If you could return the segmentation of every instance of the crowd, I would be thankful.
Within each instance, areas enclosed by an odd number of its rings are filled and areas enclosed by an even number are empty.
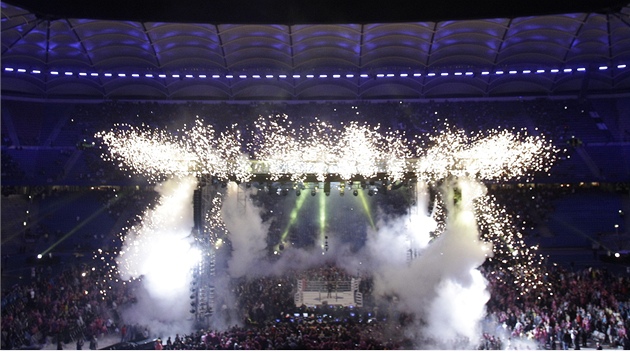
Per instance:
[[[505,349],[519,342],[531,349],[577,349],[587,347],[630,348],[627,330],[630,325],[630,278],[623,274],[612,274],[603,269],[590,268],[572,272],[557,266],[545,273],[544,286],[524,292],[510,282],[510,273],[497,266],[486,263],[482,267],[492,296],[486,305],[487,313],[478,349]],[[405,326],[411,322],[402,312],[369,306],[361,308],[333,306],[296,307],[293,296],[297,279],[345,273],[338,267],[328,265],[277,277],[243,278],[231,280],[230,287],[238,300],[234,307],[240,309],[241,323],[222,330],[207,328],[172,338],[161,338],[163,349],[411,349],[414,345],[405,335]],[[29,283],[2,290],[2,349],[35,348],[53,344],[64,347],[72,345],[82,346],[84,342],[97,347],[100,339],[110,336],[128,343],[157,337],[146,324],[122,323],[119,311],[135,301],[135,283],[109,280],[97,269],[70,267],[60,274],[35,274]],[[368,278],[361,281],[369,284],[372,280]]]
[[[39,348],[51,343],[64,344],[81,340],[91,342],[107,334],[114,333],[117,329],[118,321],[117,310],[119,306],[134,301],[134,284],[114,280],[105,282],[105,275],[97,269],[85,266],[71,265],[57,275],[47,272],[42,274],[34,267],[30,282],[26,284],[16,284],[10,288],[2,291],[2,349]]]

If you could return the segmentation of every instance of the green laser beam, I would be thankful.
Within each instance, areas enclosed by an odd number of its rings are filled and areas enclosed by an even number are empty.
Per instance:
[[[376,226],[375,226],[371,213],[370,207],[365,196],[365,191],[361,189],[360,188],[358,195],[360,199],[362,205],[370,223],[371,227],[375,230],[376,230]]]
[[[303,205],[306,198],[307,193],[302,192],[299,197],[297,197],[295,206],[294,207],[290,213],[289,218],[289,222],[287,226],[281,235],[281,243],[285,241],[287,237],[291,227],[294,225],[297,220],[297,219],[299,212]]]
[[[320,241],[323,246],[324,235],[325,237],[326,221],[326,197],[324,193],[320,193],[319,196],[319,213],[320,235]]]

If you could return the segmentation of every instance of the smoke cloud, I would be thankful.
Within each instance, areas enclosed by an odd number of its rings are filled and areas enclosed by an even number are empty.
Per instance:
[[[381,226],[378,231],[369,233],[367,247],[372,260],[376,295],[394,295],[398,299],[396,306],[398,310],[413,315],[414,322],[407,333],[419,343],[420,349],[456,349],[461,345],[474,345],[481,335],[480,322],[485,314],[485,304],[490,297],[486,289],[487,283],[477,268],[484,262],[489,247],[479,241],[473,210],[473,200],[485,193],[485,186],[473,181],[461,180],[445,187],[446,205],[449,215],[444,233],[431,242],[427,242],[430,233],[435,226],[430,216],[424,214],[426,210],[426,199],[420,199],[416,215],[407,223],[403,220],[395,220]],[[409,250],[415,244],[418,255],[408,261],[400,256],[405,249]],[[454,202],[454,189],[461,190],[461,200]],[[410,242],[415,237],[416,242]]]
[[[182,332],[190,328],[189,319],[189,286],[191,279],[191,268],[200,261],[200,252],[193,247],[193,240],[190,236],[193,225],[192,195],[197,183],[194,177],[171,179],[157,186],[156,191],[161,195],[156,206],[144,212],[141,223],[132,227],[126,235],[122,249],[116,260],[122,280],[139,279],[141,285],[136,294],[138,301],[120,315],[126,324],[137,324],[148,327],[154,335],[169,335]]]
[[[266,240],[269,227],[269,222],[263,224],[261,216],[262,214],[262,209],[254,205],[250,197],[251,189],[242,190],[243,196],[238,196],[239,188],[236,183],[230,182],[227,187],[228,189],[227,195],[223,202],[222,212],[223,220],[229,232],[229,238],[232,244],[232,256],[228,263],[228,273],[233,277],[237,278],[253,272],[258,268],[259,263],[265,255],[266,247]]]

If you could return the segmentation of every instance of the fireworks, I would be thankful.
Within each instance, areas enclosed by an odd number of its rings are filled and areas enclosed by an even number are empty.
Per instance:
[[[110,132],[99,132],[95,136],[101,139],[109,147],[108,154],[102,154],[105,160],[118,161],[121,169],[145,176],[150,179],[155,179],[166,176],[171,177],[212,175],[225,180],[231,177],[241,180],[249,180],[249,159],[240,153],[240,132],[234,127],[229,133],[222,133],[217,136],[214,129],[197,120],[190,129],[185,126],[172,134],[167,131],[145,126],[136,127],[126,124],[118,124]]]
[[[411,176],[419,181],[434,186],[451,178],[473,178],[477,180],[498,182],[521,179],[528,181],[536,173],[548,173],[558,151],[544,136],[529,136],[526,131],[492,130],[482,133],[469,133],[446,126],[409,141],[400,132],[353,121],[334,125],[316,119],[308,124],[294,125],[286,115],[257,118],[252,127],[241,129],[234,125],[221,134],[197,119],[192,126],[172,131],[145,126],[135,127],[124,124],[116,125],[113,130],[96,134],[108,148],[102,158],[115,162],[122,170],[145,176],[152,181],[174,176],[212,176],[222,180],[250,181],[256,174],[266,175],[271,181],[289,177],[296,184],[304,183],[309,175],[321,182],[333,175],[349,182],[356,178],[371,179],[382,173],[391,181],[400,181]],[[490,195],[475,199],[475,209],[482,240],[489,245],[488,256],[514,275],[514,283],[525,291],[542,287],[540,271],[543,259],[535,255],[536,248],[525,245],[522,234],[515,229],[510,215]],[[210,235],[212,244],[227,232],[220,213],[222,199],[216,196],[207,215],[204,233]],[[433,217],[437,222],[436,234],[443,230],[446,217],[442,197],[439,193],[434,206]]]
[[[499,131],[493,130],[485,134],[478,133],[469,137],[463,130],[454,130],[448,128],[436,135],[428,136],[429,143],[427,148],[418,148],[418,157],[414,171],[418,178],[429,183],[442,180],[449,176],[462,177],[472,177],[479,180],[492,181],[504,181],[522,177],[526,177],[535,172],[547,172],[555,158],[557,152],[552,145],[546,142],[543,137],[526,136],[524,131],[514,133],[508,130]]]
[[[191,129],[184,127],[175,135],[163,130],[133,127],[128,125],[117,125],[114,130],[97,134],[109,148],[109,154],[103,157],[118,161],[121,168],[153,178],[160,176],[211,175],[223,180],[232,179],[241,182],[249,180],[254,174],[268,174],[272,181],[289,175],[294,182],[304,182],[307,175],[314,175],[320,183],[329,175],[336,175],[347,182],[357,175],[367,179],[373,178],[379,173],[385,174],[391,181],[401,180],[409,172],[425,182],[441,181],[449,176],[461,177],[465,176],[487,181],[502,181],[530,176],[533,172],[548,172],[557,152],[543,137],[527,136],[524,131],[516,132],[495,130],[469,136],[463,131],[449,128],[426,137],[428,142],[423,144],[407,141],[400,132],[390,130],[380,133],[381,127],[351,122],[337,129],[326,122],[319,121],[294,129],[287,116],[266,118],[260,117],[255,123],[252,142],[243,146],[240,130],[233,126],[229,133],[221,133],[217,138],[214,129],[197,120]],[[254,156],[255,163],[246,158],[247,154]],[[412,145],[418,146],[412,155]]]

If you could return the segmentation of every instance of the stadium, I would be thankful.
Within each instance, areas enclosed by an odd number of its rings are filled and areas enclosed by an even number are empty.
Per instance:
[[[97,349],[280,350],[450,349],[455,350],[630,349],[630,233],[630,4],[623,1],[528,2],[461,4],[451,1],[430,5],[404,0],[386,3],[278,1],[90,1],[56,1],[11,0],[2,2],[2,197],[2,349]]]

